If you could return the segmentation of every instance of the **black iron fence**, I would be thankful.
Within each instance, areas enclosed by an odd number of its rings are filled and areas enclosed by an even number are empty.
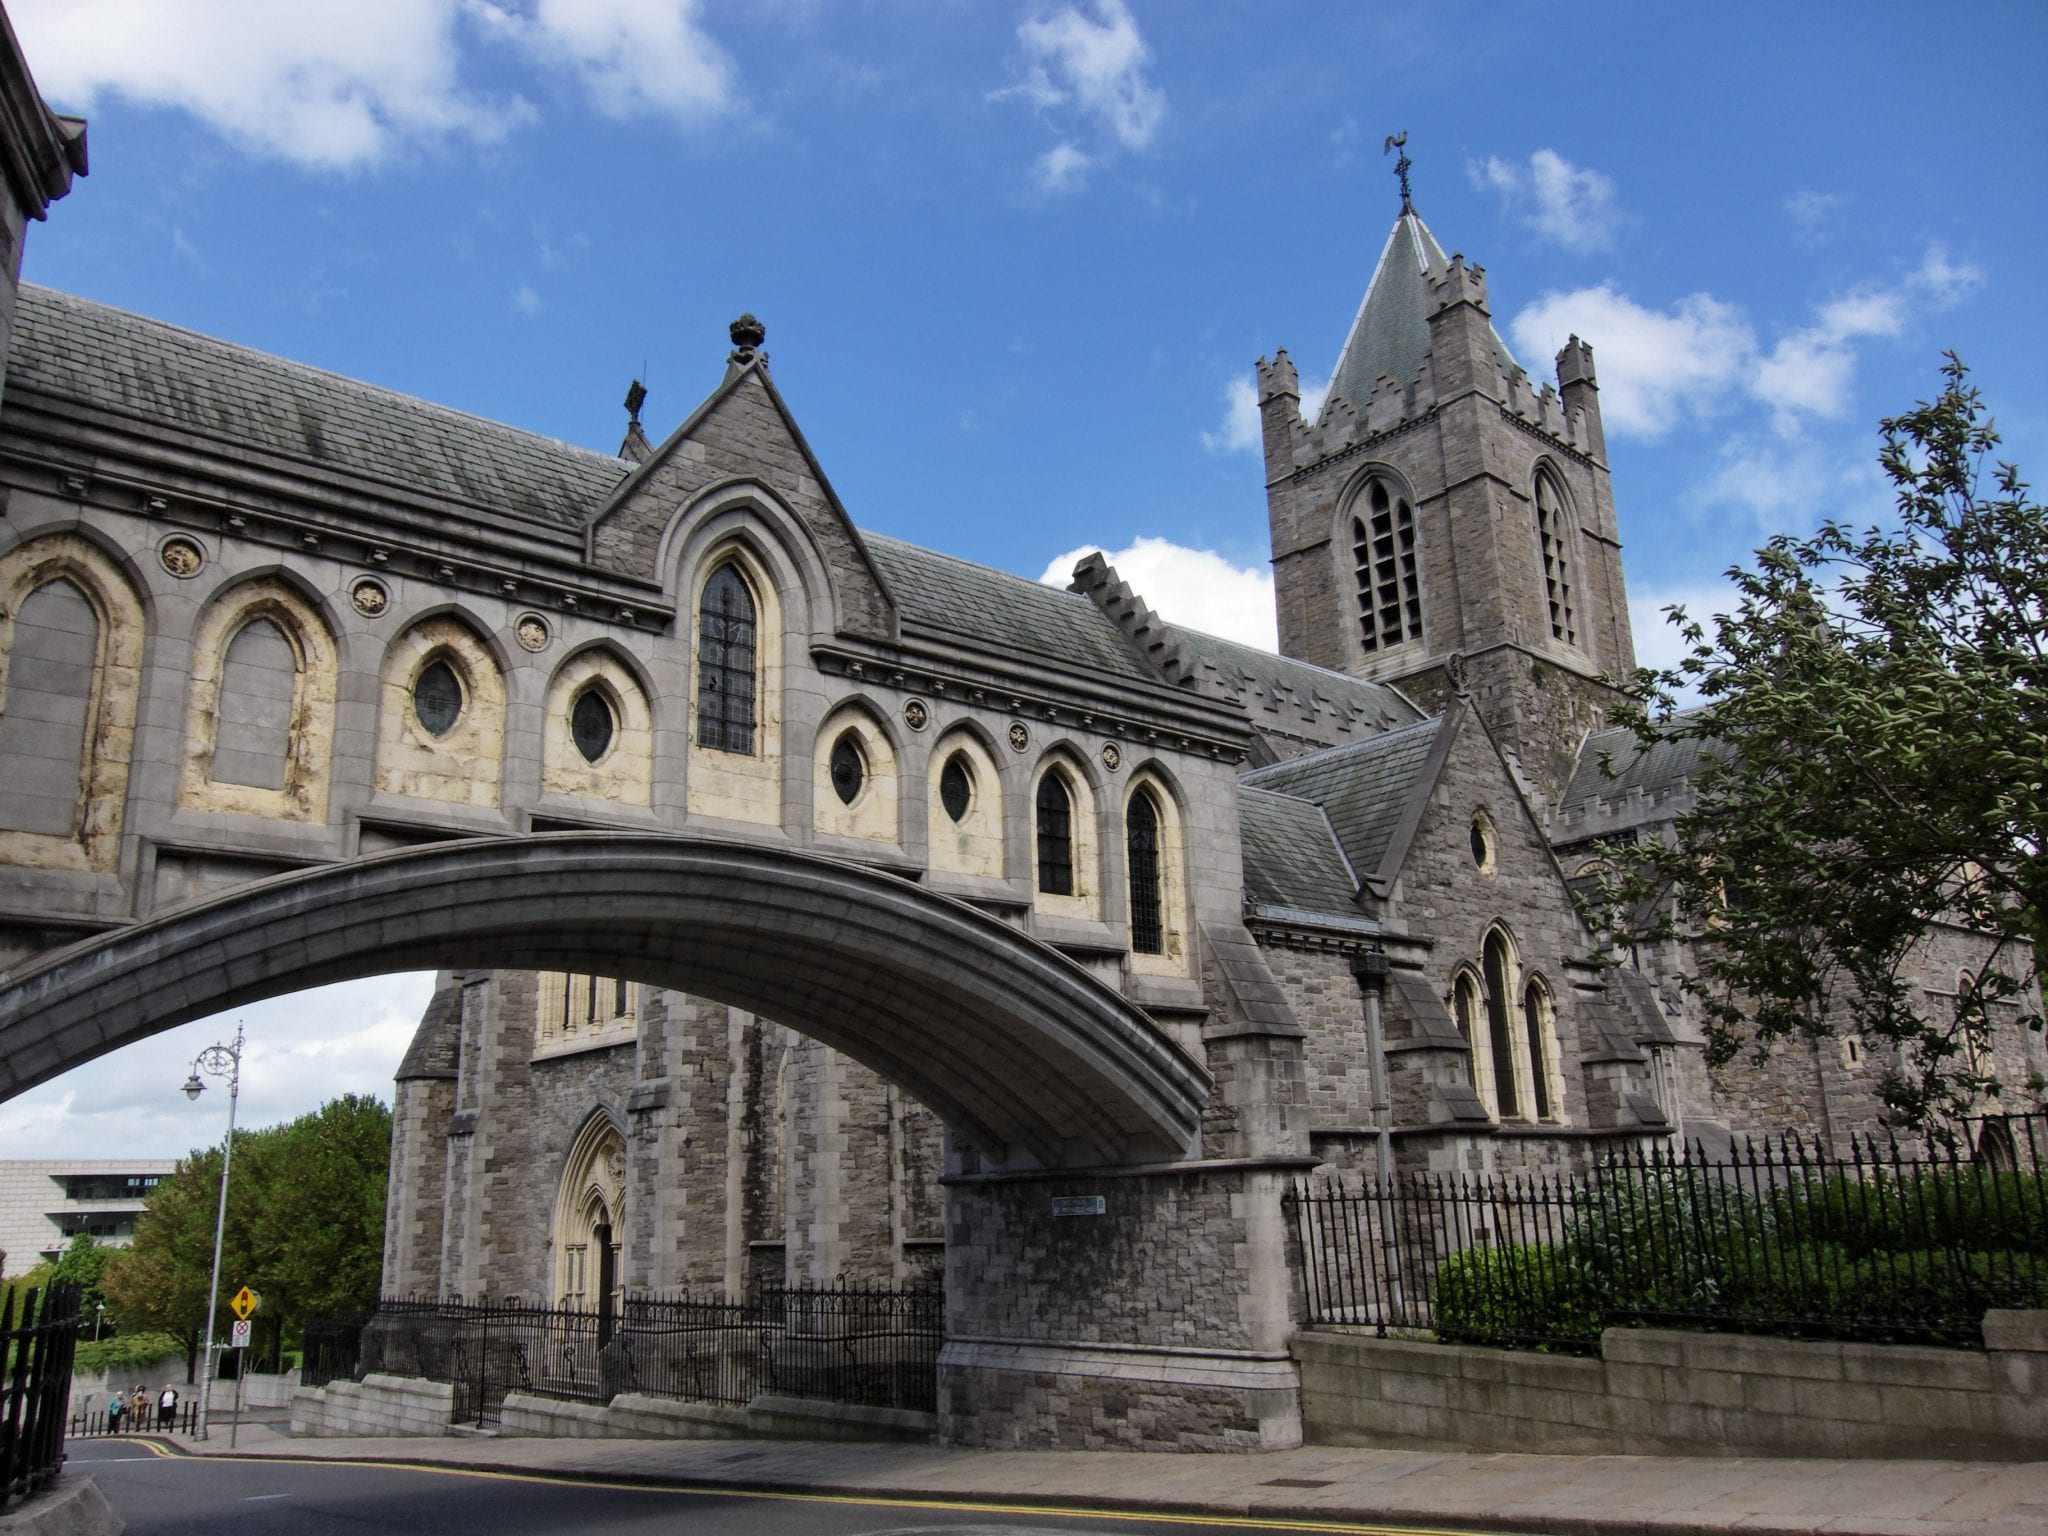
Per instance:
[[[105,1406],[84,1408],[71,1415],[67,1432],[68,1438],[82,1438],[153,1433],[196,1434],[198,1407],[197,1397],[182,1397],[166,1419],[153,1393],[149,1405],[141,1415],[125,1411],[116,1417]]]
[[[2048,1306],[2048,1139],[2038,1118],[2014,1116],[1974,1124],[1953,1150],[1906,1149],[1894,1142],[1858,1140],[1839,1158],[1794,1137],[1743,1144],[1723,1157],[1709,1157],[1699,1148],[1633,1151],[1613,1157],[1582,1178],[1410,1174],[1382,1189],[1354,1175],[1302,1181],[1286,1197],[1300,1244],[1307,1323],[1432,1332],[1444,1340],[1593,1352],[1603,1327],[1629,1323],[1779,1334],[1982,1347],[1982,1315],[1988,1308]]]
[[[366,1323],[326,1322],[319,1354],[309,1345],[301,1383],[314,1386],[375,1371],[447,1382],[455,1388],[457,1420],[486,1425],[497,1418],[506,1394],[513,1392],[602,1404],[623,1393],[741,1406],[766,1393],[852,1404],[930,1411],[935,1408],[937,1359],[943,1339],[943,1294],[937,1287],[898,1288],[841,1284],[764,1289],[737,1300],[674,1296],[627,1296],[615,1313],[429,1298],[386,1298]]]
[[[319,1388],[336,1379],[351,1379],[357,1376],[362,1332],[371,1314],[364,1312],[352,1312],[307,1321],[303,1328],[300,1385]]]
[[[32,1287],[10,1295],[0,1306],[0,1361],[4,1361],[4,1376],[0,1382],[0,1479],[0,1504],[36,1492],[54,1480],[61,1470],[73,1359],[80,1320],[80,1292],[76,1286],[56,1284],[39,1291]]]

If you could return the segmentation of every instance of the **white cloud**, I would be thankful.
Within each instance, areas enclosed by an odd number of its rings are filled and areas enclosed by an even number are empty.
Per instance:
[[[464,80],[464,48],[477,34],[514,44],[542,71],[567,70],[583,84],[596,110],[617,119],[652,114],[692,123],[727,111],[734,102],[733,70],[725,54],[697,25],[698,0],[526,0],[517,7],[488,0],[349,0],[348,4],[299,5],[270,0],[17,0],[8,8],[45,93],[62,105],[87,108],[102,94],[189,112],[250,152],[329,170],[373,166],[402,146],[446,138],[491,145],[538,116],[523,96],[475,89]]]
[[[1594,344],[1600,383],[1603,422],[1610,433],[1659,438],[1682,419],[1712,414],[1747,376],[1755,348],[1754,333],[1738,308],[1701,292],[1680,300],[1668,313],[1646,309],[1606,284],[1573,292],[1546,294],[1515,316],[1509,329],[1524,357],[1548,358],[1574,333]]]
[[[1256,389],[1250,378],[1239,374],[1228,381],[1221,392],[1224,409],[1223,417],[1216,431],[1205,430],[1199,435],[1205,450],[1213,454],[1258,451],[1262,444],[1262,429]],[[1319,414],[1331,380],[1308,378],[1301,382],[1300,415],[1312,423]]]
[[[1848,411],[1856,361],[1854,343],[1865,338],[1896,335],[1902,329],[1902,295],[1895,291],[1863,290],[1824,304],[1815,323],[1788,333],[1758,362],[1752,387],[1759,398],[1773,407],[1780,431],[1797,431],[1799,413],[1839,418]]]
[[[519,314],[529,318],[538,315],[544,306],[539,295],[531,285],[522,284],[515,292],[512,299],[512,307]]]
[[[720,115],[734,105],[735,79],[729,57],[698,25],[699,0],[536,0],[529,15],[483,0],[468,0],[467,10],[502,35],[514,40],[544,67],[569,67],[580,79],[595,110],[617,120],[660,115],[690,124]]]
[[[1150,143],[1166,110],[1165,95],[1144,78],[1149,52],[1123,0],[1096,0],[1092,18],[1071,4],[1052,14],[1022,23],[1017,34],[1033,62],[1022,93],[1040,107],[1070,102],[1105,125],[1126,148],[1141,148]]]
[[[1921,265],[1907,280],[1907,286],[1940,309],[1959,302],[1983,283],[1984,274],[1981,268],[1967,262],[1951,262],[1944,246],[1933,244],[1928,248]]]
[[[1525,167],[1495,156],[1467,162],[1468,177],[1478,190],[1494,192],[1542,237],[1579,254],[1611,247],[1619,218],[1614,181],[1603,173],[1574,165],[1550,148],[1535,150]]]
[[[1120,551],[1102,551],[1118,573],[1164,619],[1269,651],[1278,649],[1272,576],[1267,566],[1239,567],[1213,551],[1194,549],[1146,535]],[[1044,584],[1064,588],[1069,584],[1075,564],[1101,546],[1089,545],[1053,558],[1039,579]]]
[[[1039,190],[1049,194],[1062,194],[1080,189],[1091,162],[1090,157],[1071,142],[1062,142],[1035,161],[1033,179]]]
[[[497,100],[469,91],[460,81],[456,26],[463,0],[353,0],[347,5],[298,6],[255,0],[14,0],[9,12],[46,95],[68,106],[88,107],[103,92],[150,105],[184,109],[253,152],[324,168],[349,168],[375,163],[403,139],[447,136],[493,143],[534,114],[517,95]]]
[[[1748,521],[1759,534],[1808,531],[1827,518],[1857,523],[1881,519],[1889,509],[1884,480],[1869,453],[1841,445],[1787,440],[1783,435],[1754,431],[1734,433],[1721,445],[1714,471],[1686,495],[1687,510],[1697,517],[1718,519],[1735,512]]]
[[[238,1018],[247,1028],[237,1126],[255,1128],[290,1120],[343,1093],[369,1094],[391,1102],[393,1076],[431,992],[433,975],[424,973],[392,975],[306,991],[201,1020],[123,1048],[0,1105],[0,1158],[175,1157],[221,1141],[228,1111],[222,1083],[192,1103],[179,1090],[200,1050],[232,1038]]]
[[[1812,246],[1822,243],[1833,236],[1832,221],[1844,204],[1844,199],[1838,195],[1809,190],[1802,190],[1791,194],[1782,200],[1781,206],[1793,223],[1801,241]]]

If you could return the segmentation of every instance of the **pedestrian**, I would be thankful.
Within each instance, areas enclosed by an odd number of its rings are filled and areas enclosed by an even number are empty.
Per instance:
[[[122,1394],[117,1390],[110,1395],[106,1408],[107,1418],[107,1433],[112,1434],[120,1433],[121,1421],[126,1402]]]
[[[178,1399],[178,1394],[174,1386],[166,1385],[161,1391],[158,1401],[158,1428],[167,1433],[175,1427]]]
[[[139,1430],[147,1429],[149,1421],[148,1417],[150,1397],[143,1383],[137,1383],[130,1398],[129,1409],[129,1421],[132,1428]]]

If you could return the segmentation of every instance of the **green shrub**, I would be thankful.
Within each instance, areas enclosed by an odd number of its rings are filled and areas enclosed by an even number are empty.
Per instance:
[[[1568,1342],[1596,1339],[1602,1318],[1560,1249],[1553,1245],[1511,1245],[1497,1248],[1470,1248],[1447,1257],[1436,1269],[1433,1307],[1438,1337],[1448,1342],[1527,1342],[1541,1339]]]
[[[1842,1244],[1858,1257],[1879,1253],[1917,1251],[1935,1247],[2048,1255],[2048,1179],[2037,1173],[1996,1172],[1969,1168],[1929,1169],[1898,1179],[1882,1172],[1862,1181],[1836,1177],[1775,1191],[1771,1203],[1789,1238]]]
[[[124,1374],[132,1369],[146,1368],[170,1356],[183,1356],[185,1347],[174,1335],[162,1332],[143,1332],[83,1342],[77,1347],[74,1369],[80,1374],[95,1374],[109,1370]]]

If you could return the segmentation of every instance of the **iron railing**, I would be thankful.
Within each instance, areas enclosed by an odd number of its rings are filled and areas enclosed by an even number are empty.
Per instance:
[[[895,1288],[840,1283],[824,1287],[771,1287],[734,1300],[677,1295],[627,1296],[614,1312],[416,1297],[383,1299],[368,1322],[332,1320],[318,1325],[323,1343],[316,1359],[311,1328],[302,1384],[315,1385],[375,1371],[447,1382],[455,1388],[457,1421],[490,1424],[510,1391],[601,1404],[624,1392],[738,1406],[768,1393],[861,1405],[932,1411],[936,1405],[936,1368],[943,1337],[943,1293],[936,1287]]]
[[[38,1491],[57,1478],[65,1458],[64,1440],[74,1353],[80,1322],[80,1292],[77,1286],[56,1283],[40,1291],[30,1287],[0,1302],[0,1361],[5,1361],[0,1386],[0,1504]]]
[[[310,1320],[303,1327],[300,1378],[301,1386],[321,1387],[336,1379],[352,1379],[357,1375],[362,1331],[371,1314],[364,1312],[352,1312]]]
[[[182,1397],[169,1422],[165,1422],[152,1395],[151,1404],[139,1422],[130,1422],[137,1416],[125,1412],[117,1422],[104,1407],[83,1409],[70,1415],[67,1438],[82,1438],[157,1433],[196,1434],[198,1409],[197,1397]]]
[[[1298,1181],[1286,1198],[1300,1244],[1306,1322],[1311,1326],[1429,1331],[1446,1340],[1593,1352],[1602,1327],[1633,1324],[1980,1347],[1986,1309],[2048,1305],[2048,1136],[2036,1117],[2008,1116],[1973,1123],[1952,1149],[1905,1148],[1892,1141],[1856,1139],[1843,1157],[1791,1136],[1745,1144],[1714,1158],[1698,1147],[1624,1151],[1581,1177],[1410,1174],[1381,1189],[1355,1174]]]

